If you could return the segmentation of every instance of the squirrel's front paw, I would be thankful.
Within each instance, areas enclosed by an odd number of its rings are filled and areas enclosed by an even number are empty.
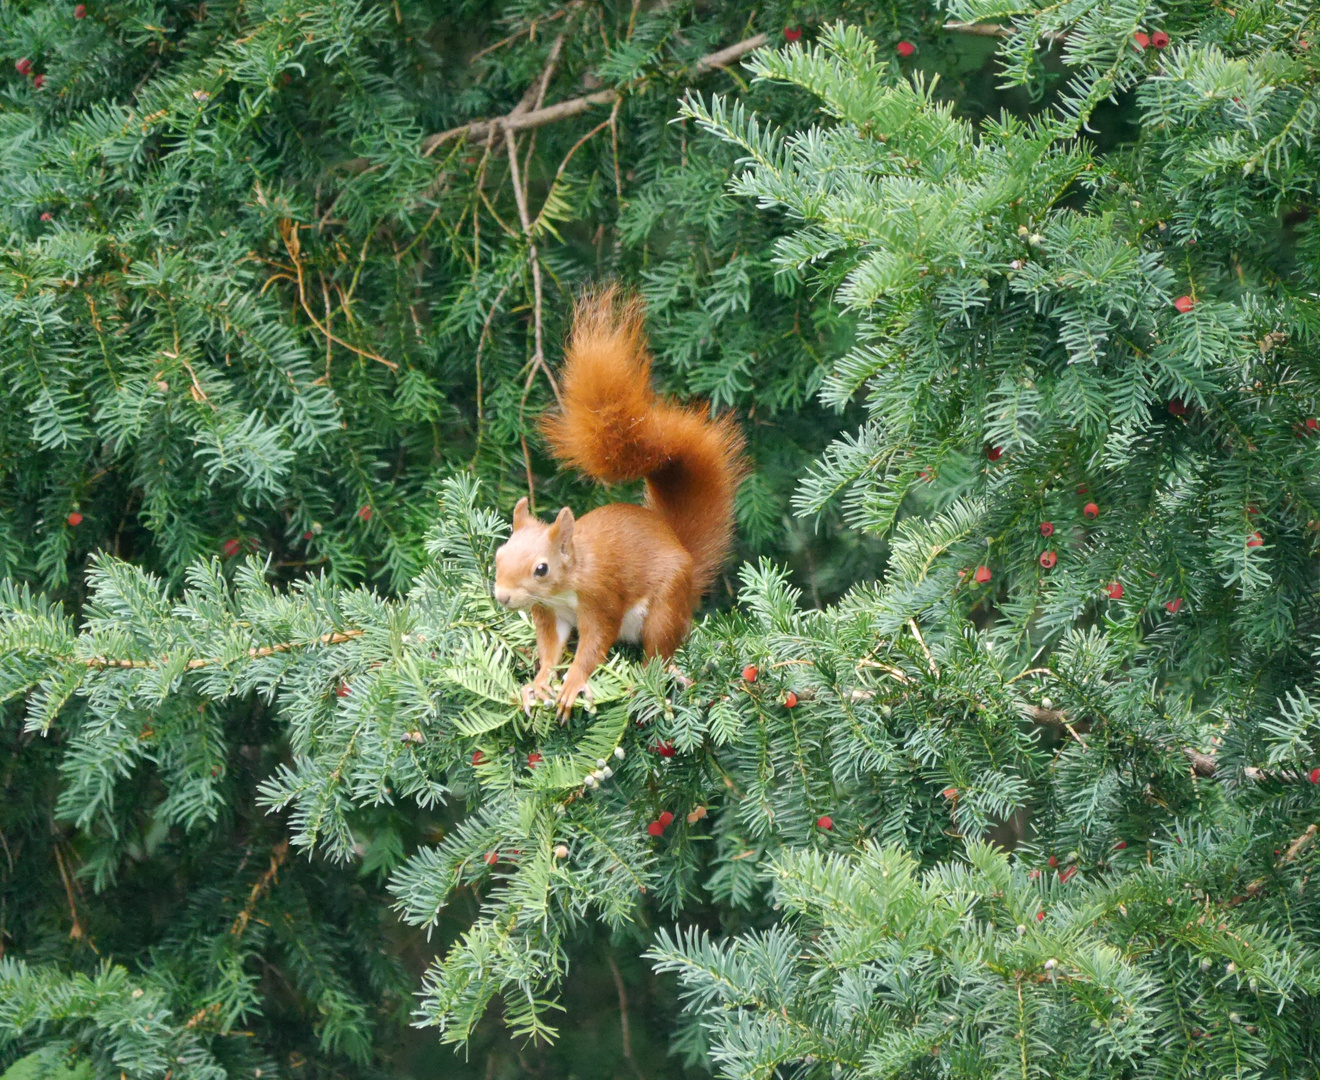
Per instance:
[[[530,717],[533,706],[538,703],[548,703],[554,700],[549,688],[549,679],[538,678],[532,682],[523,686],[520,693],[523,710],[526,715]]]
[[[576,675],[571,670],[566,677],[557,697],[556,704],[556,714],[562,722],[566,722],[579,696],[583,698],[586,705],[590,709],[594,699],[593,693],[585,678]]]

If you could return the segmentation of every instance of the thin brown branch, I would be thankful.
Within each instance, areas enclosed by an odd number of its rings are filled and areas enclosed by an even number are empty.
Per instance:
[[[1291,844],[1275,863],[1276,868],[1281,868],[1293,862],[1315,839],[1320,828],[1313,822]],[[1247,885],[1244,893],[1234,896],[1224,903],[1225,908],[1233,908],[1257,896],[1269,883],[1267,878],[1259,878]]]
[[[1087,743],[1073,726],[1061,710],[1033,706],[1029,706],[1027,711],[1032,721],[1045,725],[1065,728],[1068,733],[1083,749],[1087,749]]]
[[[69,937],[73,940],[86,940],[94,952],[99,952],[94,943],[87,934],[79,915],[75,901],[73,884],[57,840],[54,845],[54,851],[58,867],[66,893],[67,900],[71,914],[72,925]]]
[[[1315,840],[1320,828],[1317,824],[1312,823],[1307,828],[1289,847],[1280,858],[1280,863],[1291,863]]]
[[[598,105],[611,105],[627,91],[639,84],[641,80],[636,80],[618,88],[610,88],[548,106],[519,113],[517,109],[503,117],[475,121],[426,137],[421,146],[423,156],[429,156],[443,143],[459,138],[466,138],[473,141],[488,139],[498,130],[518,132],[535,128],[579,115]],[[692,67],[693,76],[699,76],[729,65],[768,42],[767,36],[762,32],[699,59]]]
[[[298,237],[298,225],[283,218],[280,223],[280,231],[297,276],[297,286],[300,305],[307,317],[320,333],[328,339],[364,358],[374,360],[397,372],[397,364],[374,353],[355,346],[332,334],[328,327],[322,325],[308,304],[306,293],[306,286],[300,256],[300,241]]]
[[[319,643],[325,645],[342,643],[362,636],[363,630],[326,633],[313,641],[278,643],[274,645],[250,648],[246,653],[249,658],[261,658]],[[108,658],[103,656],[83,657],[60,657],[64,662],[81,664],[92,669],[153,669],[161,667],[160,663],[152,661]],[[224,662],[221,658],[194,658],[186,663],[185,670],[195,670]]]
[[[543,285],[535,234],[529,212],[527,194],[519,168],[516,141],[512,133],[506,129],[504,133],[516,203],[525,238],[529,243],[528,257],[532,272],[533,284],[533,318],[534,348],[531,370],[520,408],[520,422],[531,384],[538,369],[544,374],[558,402],[562,408],[562,399],[556,382],[546,362],[543,346]]]
[[[598,124],[577,140],[566,154],[559,167],[547,193],[541,209],[532,225],[533,230],[539,232],[541,222],[555,190],[565,171],[578,150],[588,141],[611,123],[612,116]]]
[[[1011,36],[1013,32],[1013,28],[997,24],[968,23],[955,21],[945,23],[943,29],[950,32],[980,36],[1004,38]],[[1042,40],[1053,42],[1061,41],[1068,36],[1068,31],[1050,31],[1041,35]]]
[[[538,26],[554,21],[564,16],[570,10],[580,5],[576,3],[572,3],[559,11],[542,19],[534,20],[508,36],[476,52],[468,59],[467,63],[472,64],[486,55],[512,43],[530,31],[534,33]]]
[[[930,672],[933,676],[938,677],[939,673],[937,666],[914,618],[908,619],[908,625],[926,658]]]
[[[288,857],[289,845],[287,840],[278,843],[273,847],[268,867],[253,885],[244,908],[235,919],[231,927],[231,934],[237,937],[242,935],[255,912],[256,906],[278,879],[278,871]]]
[[[625,985],[615,959],[611,953],[606,953],[607,960],[615,985],[619,1004],[621,1033],[622,1054],[638,1077],[644,1079],[644,1075],[633,1057],[630,1031],[629,1004]]]
[[[476,445],[471,468],[475,469],[477,459],[480,453],[484,425],[482,356],[484,346],[489,336],[491,326],[496,312],[508,289],[507,285],[501,288],[492,303],[484,321],[477,345],[475,364],[476,391],[477,431]]]

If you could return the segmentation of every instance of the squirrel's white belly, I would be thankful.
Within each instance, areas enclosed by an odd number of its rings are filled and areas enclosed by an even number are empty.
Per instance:
[[[572,631],[577,627],[578,621],[577,612],[578,598],[576,592],[569,592],[546,598],[542,602],[552,610],[556,619],[556,628],[561,644],[567,641]]]
[[[622,621],[619,633],[619,640],[635,643],[641,643],[643,624],[649,608],[649,601],[643,600],[632,607],[626,612]]]
[[[576,593],[567,593],[555,598],[548,598],[543,602],[553,610],[556,618],[556,626],[561,639],[566,641],[572,631],[578,627],[577,597]],[[634,605],[626,611],[620,626],[618,640],[633,643],[641,643],[643,626],[649,607],[649,600],[643,600]]]

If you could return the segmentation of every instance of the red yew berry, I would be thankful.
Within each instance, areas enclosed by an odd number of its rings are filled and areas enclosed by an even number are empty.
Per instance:
[[[753,664],[749,664],[742,670],[742,679],[748,683],[755,683],[759,674],[758,667]]]
[[[74,18],[78,20],[85,18],[87,13],[85,5],[80,3],[75,6],[73,12]]]
[[[483,763],[485,759],[484,754],[480,749],[473,752],[471,758],[471,762],[474,767]]]
[[[1029,879],[1034,881],[1039,879],[1041,876],[1041,870],[1037,868],[1030,871],[1028,875]]]
[[[83,515],[77,511],[73,511],[66,518],[67,524],[72,527],[76,527],[82,523],[83,519]]]
[[[15,62],[15,69],[19,74],[24,76],[28,75],[31,70],[32,64],[30,58],[24,57]]]
[[[1114,581],[1108,586],[1107,593],[1110,599],[1115,600],[1120,600],[1124,594],[1124,589],[1122,583],[1118,581]]]
[[[655,837],[660,837],[664,831],[664,827],[658,820],[650,822],[647,826],[647,831],[650,836]]]
[[[1169,45],[1170,39],[1167,33],[1163,31],[1156,31],[1151,35],[1150,42],[1153,47],[1161,50]]]
[[[373,512],[371,506],[362,506],[357,513],[357,515],[362,521],[370,521]]]
[[[1055,530],[1051,521],[1045,521],[1040,524],[1039,529],[1041,536],[1047,538],[1052,536]]]
[[[798,703],[798,698],[795,692],[791,690],[784,695],[783,702],[784,706],[789,709],[792,709],[796,707]]]
[[[1314,785],[1320,784],[1320,767],[1316,767],[1310,772],[1309,777],[1310,782]]]
[[[1003,448],[998,446],[991,447],[987,445],[986,452],[986,456],[991,462],[998,461],[1001,457],[1003,452]]]
[[[1097,503],[1089,502],[1083,507],[1083,512],[1086,517],[1092,519],[1097,518],[1100,511]]]
[[[1037,913],[1036,920],[1039,922],[1043,922],[1045,917],[1044,911],[1042,911]]]
[[[1167,611],[1171,614],[1176,614],[1180,609],[1183,603],[1183,599],[1179,597],[1169,601],[1165,605]]]
[[[1066,882],[1076,873],[1076,866],[1070,866],[1059,875],[1059,880],[1061,884]]]
[[[657,819],[663,828],[667,828],[674,820],[674,816],[671,812],[666,810],[661,813]]]
[[[942,790],[941,795],[948,800],[952,800],[956,798],[958,794],[958,789],[954,786],[949,786]]]
[[[1139,51],[1144,51],[1151,43],[1151,37],[1144,32],[1138,31],[1133,36],[1133,41],[1134,47]]]
[[[484,856],[484,861],[489,865],[495,865],[499,859],[497,852],[491,851]]]
[[[34,89],[40,90],[44,85],[47,77],[43,74],[38,74],[33,79],[33,85]]]
[[[1173,301],[1173,305],[1179,312],[1184,313],[1189,312],[1196,304],[1196,300],[1186,294],[1177,298]]]
[[[1057,555],[1053,550],[1049,550],[1041,554],[1039,561],[1041,566],[1046,569],[1051,569],[1057,564]]]
[[[223,554],[227,557],[231,557],[237,554],[242,548],[242,538],[231,538],[222,545]]]
[[[1169,401],[1167,407],[1170,414],[1177,416],[1182,416],[1186,414],[1188,410],[1186,405],[1180,398],[1174,398]]]
[[[666,742],[655,745],[652,749],[662,757],[667,758],[672,758],[675,753],[675,748],[671,742]]]
[[[825,831],[831,831],[833,827],[833,819],[828,815],[821,815],[816,822],[817,827]]]
[[[1076,494],[1081,495],[1088,493],[1088,487],[1084,485],[1079,485],[1076,489]]]
[[[1115,845],[1115,850],[1122,850],[1126,849],[1127,845],[1126,841],[1120,839]]]
[[[1307,430],[1314,432],[1320,429],[1320,419],[1314,418],[1307,418],[1305,421],[1305,426]]]
[[[913,55],[916,51],[916,47],[911,41],[903,40],[898,42],[895,48],[898,55],[902,58],[907,58]]]
[[[992,572],[986,565],[979,565],[974,574],[974,580],[979,584],[984,584],[989,582],[992,577]]]
[[[784,38],[789,42],[795,42],[800,39],[802,32],[800,28],[795,27],[784,29],[783,34]]]
[[[340,697],[346,697],[350,695],[351,689],[347,683],[342,683],[337,687],[336,694]]]
[[[1247,540],[1246,545],[1249,548],[1255,548],[1263,545],[1263,540],[1259,532],[1253,532]]]
[[[1051,868],[1057,867],[1058,863],[1057,856],[1051,855],[1047,861],[1047,865]]]
[[[53,220],[53,216],[48,210],[40,215],[39,220],[44,223],[49,222]]]
[[[528,755],[527,761],[529,768],[535,768],[543,759],[542,755],[538,752],[533,752]]]

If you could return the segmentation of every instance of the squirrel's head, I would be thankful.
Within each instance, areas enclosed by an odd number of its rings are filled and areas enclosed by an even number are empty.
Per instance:
[[[508,609],[527,609],[539,602],[549,601],[569,588],[574,561],[573,535],[575,520],[570,508],[562,508],[553,524],[547,525],[528,512],[528,499],[524,497],[516,504],[513,515],[513,530],[508,540],[496,552],[495,599]]]

